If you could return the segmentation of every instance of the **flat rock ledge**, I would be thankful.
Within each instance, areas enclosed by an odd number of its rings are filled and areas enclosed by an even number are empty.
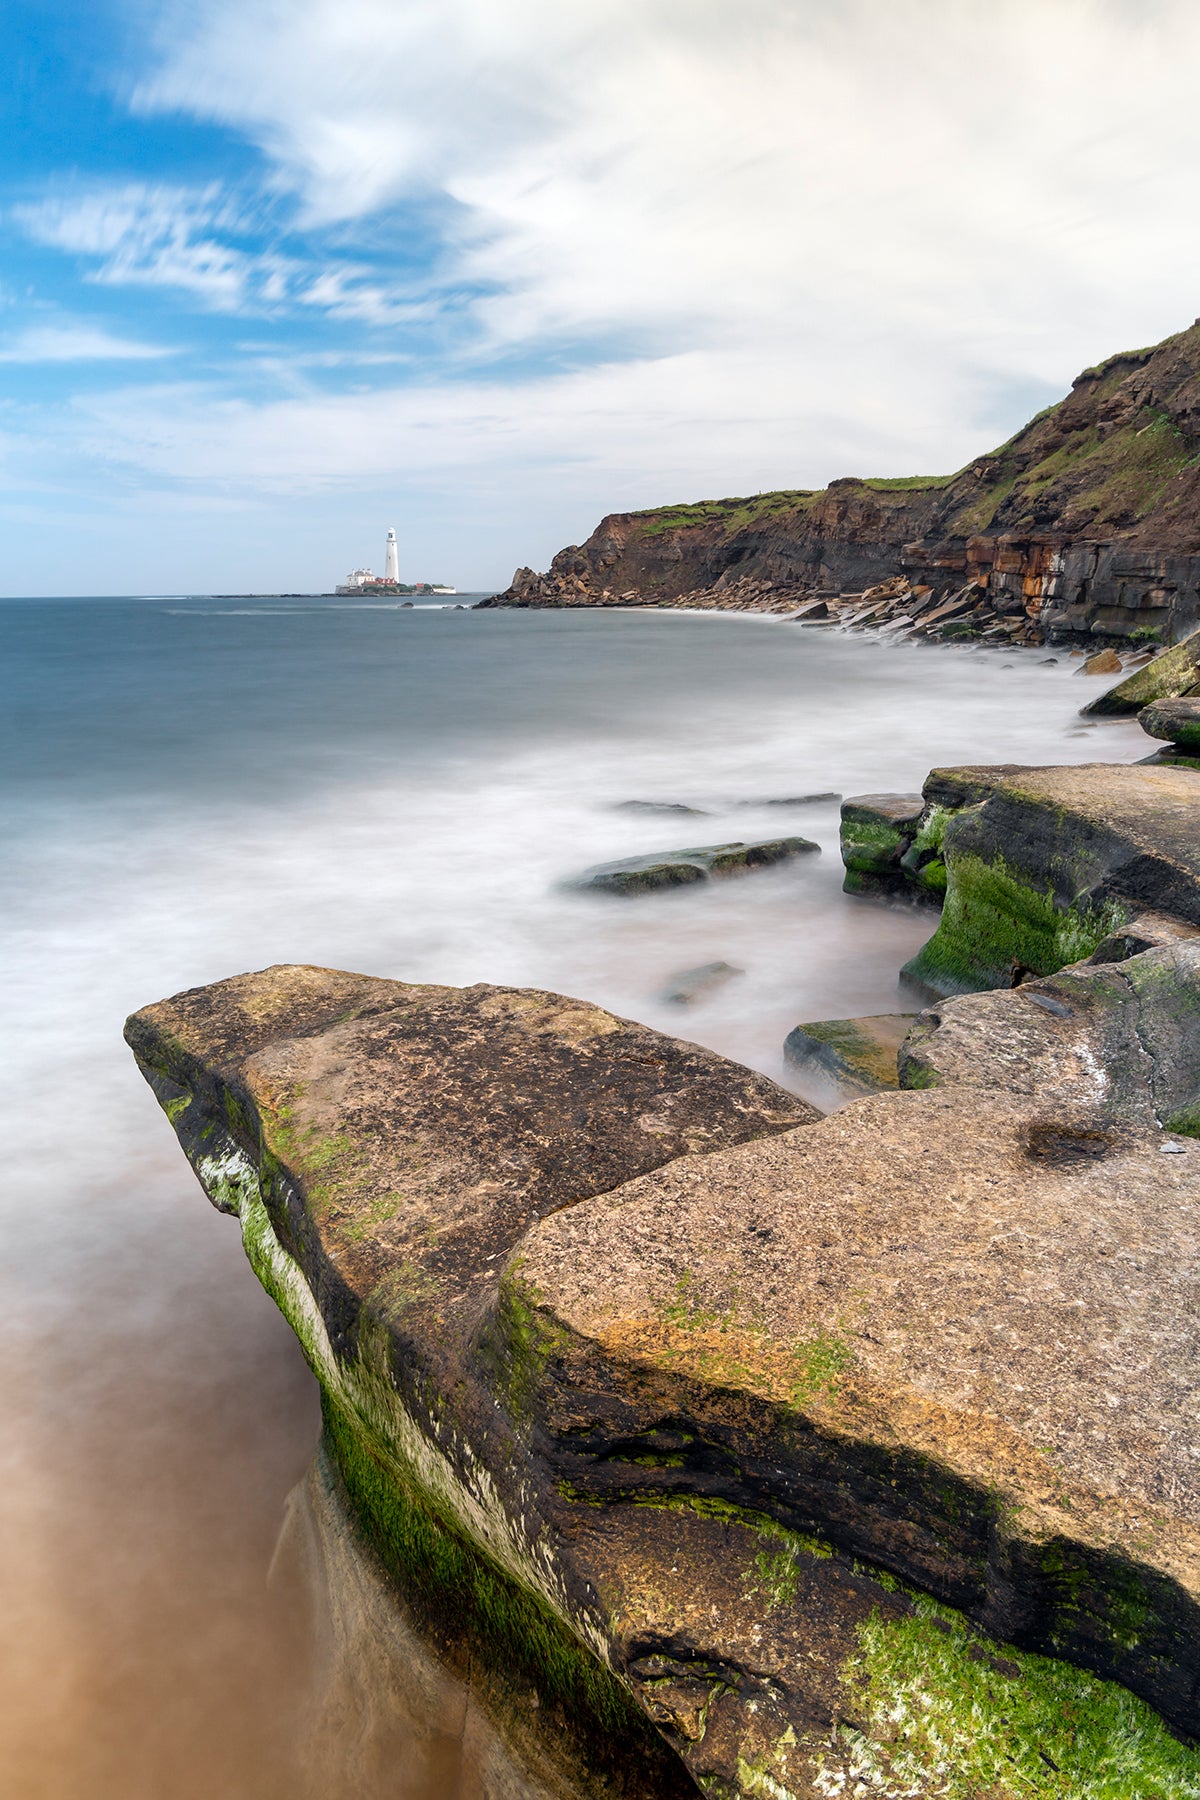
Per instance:
[[[1185,1105],[1200,1008],[1199,954],[1175,944],[1057,978],[1043,989],[945,1001],[910,1034],[912,1088],[863,1098],[825,1120],[759,1075],[575,1000],[526,990],[426,988],[314,968],[276,968],[188,992],[132,1015],[128,1040],[215,1206],[239,1215],[250,1262],[293,1326],[323,1389],[326,1453],[358,1522],[363,1546],[535,1707],[562,1794],[814,1800],[840,1794],[995,1796],[1195,1796],[1200,1776],[1200,1466],[1198,1403],[1200,1144],[1159,1117]],[[1128,1068],[1133,984],[1161,1046]]]

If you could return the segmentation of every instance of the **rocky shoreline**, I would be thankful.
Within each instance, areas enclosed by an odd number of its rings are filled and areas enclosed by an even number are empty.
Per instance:
[[[935,998],[917,1017],[804,1026],[809,1048],[855,1097],[828,1116],[751,1070],[577,1000],[529,989],[425,987],[324,969],[282,966],[191,990],[132,1015],[127,1038],[214,1206],[237,1215],[253,1268],[294,1328],[323,1391],[323,1517],[344,1583],[348,1543],[374,1573],[362,1592],[389,1592],[452,1665],[482,1669],[479,1701],[547,1795],[821,1799],[838,1794],[1187,1797],[1200,1792],[1200,1274],[1200,774],[1186,755],[1193,714],[1184,704],[1170,764],[935,769],[920,796],[860,796],[843,804],[843,853],[851,890],[917,894],[930,908],[931,937],[911,972]],[[1112,690],[1111,709],[1182,705],[1197,673],[1186,645]],[[369,1666],[379,1632],[344,1633]]]
[[[561,550],[545,573],[520,568],[508,589],[480,605],[528,607],[648,605],[797,613],[921,636],[1155,649],[1186,637],[1200,622],[1200,321],[1157,346],[1117,355],[1078,376],[1068,397],[1041,413],[1006,443],[950,476],[836,480],[823,490],[786,491],[608,515],[585,542]]]

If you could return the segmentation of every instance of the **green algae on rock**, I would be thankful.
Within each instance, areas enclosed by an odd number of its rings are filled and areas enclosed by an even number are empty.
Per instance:
[[[1143,667],[1132,673],[1082,709],[1084,715],[1105,716],[1132,716],[1153,702],[1190,695],[1200,689],[1200,630],[1194,630],[1182,642],[1162,651]]]
[[[1153,702],[1138,714],[1138,723],[1149,736],[1166,740],[1184,749],[1200,753],[1200,697],[1171,699]]]
[[[940,995],[1011,985],[1028,975],[1045,975],[1087,956],[1131,918],[1149,908],[1200,924],[1200,786],[1193,772],[1181,768],[1092,764],[1061,768],[996,767],[934,770],[924,788],[928,818],[941,813],[940,844],[947,885],[940,927],[903,973]]]
[[[876,1767],[918,1794],[937,1792],[957,1739],[962,1770],[980,1772],[1006,1714],[981,1697],[980,1679],[1020,1672],[1019,1717],[1057,1693],[1075,1708],[1059,1794],[1090,1800],[1107,1765],[1130,1770],[1128,1794],[1200,1792],[1200,1756],[1171,1740],[1150,1708],[1195,1732],[1200,1564],[1195,1447],[1196,1273],[1185,1249],[1196,1223],[1200,1148],[1161,1157],[1161,1133],[1119,1110],[1088,1127],[1105,1139],[1100,1157],[1055,1153],[1082,1126],[1062,1061],[1047,1060],[1038,1094],[966,1081],[858,1101],[825,1122],[763,1078],[578,1002],[523,990],[424,988],[319,970],[283,968],[196,990],[133,1016],[127,1035],[215,1205],[239,1213],[249,1259],[295,1329],[323,1388],[327,1448],[374,1554],[404,1573],[430,1623],[444,1634],[456,1619],[513,1686],[488,1698],[498,1717],[536,1689],[564,1795],[667,1797],[694,1783],[709,1794],[818,1800]],[[914,1689],[922,1630],[933,1606],[953,1653]],[[1096,1027],[1087,1044],[1100,1063],[1126,1052],[1120,1029]],[[937,1728],[898,1739],[894,1723],[921,1706]]]
[[[746,874],[756,869],[774,867],[806,854],[820,854],[820,846],[809,840],[795,836],[749,843],[743,841],[629,857],[588,868],[567,884],[574,889],[624,896],[633,896],[666,888]]]
[[[868,794],[848,798],[842,803],[840,833],[841,854],[846,870],[843,886],[846,893],[887,894],[907,890],[908,878],[901,862],[913,842],[926,808],[922,794]]]
[[[917,1014],[907,1013],[810,1022],[796,1026],[783,1043],[785,1060],[797,1070],[818,1075],[830,1081],[847,1098],[899,1086],[897,1054]]]

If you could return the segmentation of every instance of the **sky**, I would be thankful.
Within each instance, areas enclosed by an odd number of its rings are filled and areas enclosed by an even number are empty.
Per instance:
[[[320,591],[363,561],[381,569],[386,528],[398,529],[402,577],[490,590],[588,534],[605,512],[870,475],[948,472],[1006,437],[1093,361],[1180,330],[1200,312],[1200,11],[1191,0],[79,0],[6,0],[0,124],[0,593],[31,594]]]

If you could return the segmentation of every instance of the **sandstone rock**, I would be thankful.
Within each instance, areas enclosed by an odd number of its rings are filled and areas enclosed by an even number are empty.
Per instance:
[[[798,836],[750,843],[738,841],[719,845],[637,856],[599,865],[584,871],[567,885],[580,890],[630,896],[676,886],[748,873],[756,869],[776,866],[803,854],[819,854],[819,845]]]
[[[701,1604],[674,1626],[709,1691],[706,1734],[684,1752],[701,1786],[729,1779],[729,1737],[738,1737],[740,1761],[797,1795],[848,1791],[854,1749],[826,1724],[851,1703],[830,1679],[831,1665],[869,1670],[862,1645],[903,1638],[907,1583],[960,1612],[1010,1644],[1050,1651],[1124,1681],[1192,1730],[1200,1646],[1200,1523],[1194,1381],[1200,1326],[1194,1247],[1200,1189],[1200,1145],[1164,1160],[1158,1132],[1078,1125],[1051,1100],[952,1088],[860,1099],[818,1126],[701,1159],[688,1158],[539,1223],[525,1241],[519,1275],[548,1348],[531,1413],[560,1486],[614,1521],[654,1506],[776,1522],[756,1582],[747,1541],[727,1526],[723,1549],[681,1536],[676,1567]],[[987,1722],[952,1721],[943,1749],[954,1768],[972,1768],[973,1738],[1010,1722],[1002,1682]],[[849,1714],[893,1783],[886,1705],[901,1702],[895,1688]],[[631,1650],[644,1628],[641,1596],[663,1579],[661,1563],[612,1588]],[[769,1609],[766,1618],[707,1574],[716,1554]],[[975,1640],[967,1654],[1009,1660],[1010,1681],[1033,1674],[1012,1652]],[[904,1789],[930,1795],[939,1789],[919,1755]],[[796,1649],[817,1632],[822,1648],[797,1681]],[[930,1636],[905,1675],[927,1681]],[[1077,1760],[1063,1790],[1084,1793]],[[1093,1780],[1117,1744],[1094,1752]],[[888,1571],[905,1585],[890,1595],[878,1576]],[[959,1791],[987,1793],[980,1771]]]
[[[742,969],[723,961],[715,961],[683,971],[671,978],[663,993],[663,999],[671,1004],[690,1005],[743,973]]]
[[[1135,915],[1149,908],[1200,924],[1200,782],[1191,770],[1093,764],[1061,768],[1000,767],[933,771],[925,786],[924,834],[939,839],[948,886],[939,930],[904,970],[909,977],[942,994],[1011,985],[1027,974],[1046,975],[1087,955]]]
[[[868,794],[849,798],[842,802],[840,836],[842,860],[846,868],[844,890],[853,893],[889,893],[907,890],[908,881],[900,861],[914,840],[926,807],[922,794]]]
[[[1200,1761],[1125,1689],[1144,1696],[1180,1729],[1195,1731],[1200,1652],[1200,1507],[1195,1392],[1200,1145],[1161,1158],[1161,1133],[1060,1097],[960,1082],[859,1100],[823,1123],[764,1079],[579,1002],[522,990],[423,988],[312,969],[276,969],[187,993],[133,1016],[128,1038],[216,1206],[239,1214],[250,1261],[297,1331],[323,1389],[327,1449],[369,1541],[443,1630],[471,1637],[488,1672],[553,1717],[566,1791],[658,1799],[696,1785],[730,1800],[866,1792],[1028,1793],[1051,1765],[1058,1795],[1186,1793],[1200,1781]],[[1097,1055],[1117,1039],[1096,1024]]]
[[[1106,716],[1133,715],[1155,701],[1184,696],[1200,689],[1200,631],[1194,631],[1184,641],[1164,651],[1083,709],[1086,714]]]
[[[1148,735],[1169,741],[1182,749],[1200,753],[1200,696],[1193,698],[1170,699],[1153,702],[1138,714],[1138,722]]]
[[[249,1260],[297,1333],[322,1386],[327,1447],[377,1554],[400,1565],[405,1592],[443,1639],[465,1636],[508,1688],[508,1712],[539,1692],[567,1764],[561,1788],[571,1793],[581,1769],[589,1796],[681,1795],[690,1788],[619,1680],[609,1673],[608,1630],[586,1557],[578,1564],[553,1516],[564,1504],[551,1487],[541,1491],[523,1441],[529,1366],[495,1344],[501,1273],[518,1239],[540,1213],[621,1182],[688,1148],[703,1150],[820,1116],[764,1077],[580,1002],[531,990],[430,988],[307,967],[280,967],[191,991],[132,1016],[126,1034],[214,1206],[239,1215]]]
[[[1013,992],[987,992],[949,999],[922,1014],[899,1049],[900,1085],[909,1088],[957,1084],[1037,1097],[1050,1094],[1084,1132],[1080,1154],[1104,1155],[1106,1127],[1119,1121],[1149,1131],[1159,1127],[1200,1136],[1200,939],[1200,935],[1142,951],[1121,962],[1077,963],[1048,979],[1023,983]],[[1088,1112],[1094,1116],[1085,1128],[1080,1122]]]
[[[1119,656],[1109,647],[1085,659],[1077,670],[1077,674],[1090,675],[1100,675],[1120,673],[1123,666]]]
[[[784,1058],[799,1071],[818,1075],[831,1082],[847,1099],[899,1086],[897,1055],[917,1014],[905,1013],[803,1023],[794,1028],[784,1041]]]

